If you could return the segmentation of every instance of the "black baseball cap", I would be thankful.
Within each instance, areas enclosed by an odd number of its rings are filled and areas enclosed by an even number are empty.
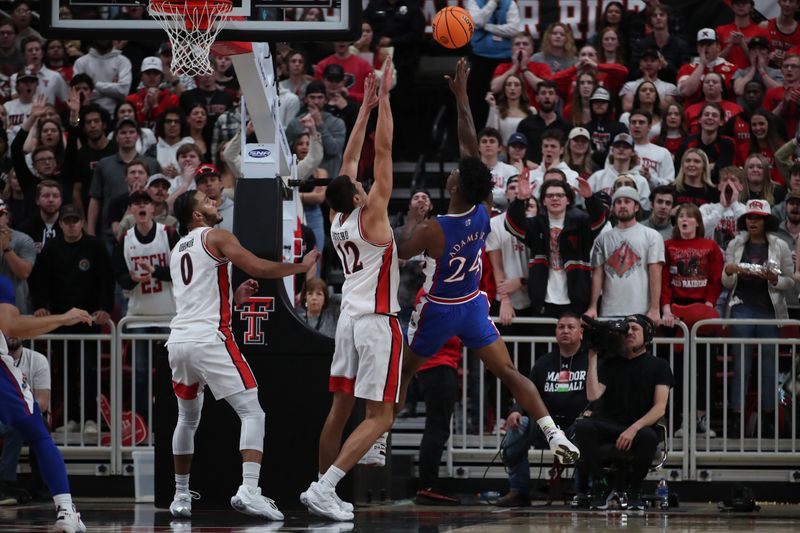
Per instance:
[[[124,126],[129,126],[135,128],[139,132],[139,127],[138,123],[134,120],[130,118],[123,118],[117,123],[115,128],[115,132],[117,132]]]
[[[322,77],[325,79],[335,82],[339,82],[344,80],[345,73],[343,68],[340,64],[332,63],[325,67]]]
[[[82,211],[78,207],[73,204],[67,204],[62,207],[60,211],[60,219],[65,221],[68,219],[78,219],[83,220],[84,216]]]
[[[769,42],[767,38],[763,36],[759,35],[751,38],[748,43],[748,49],[762,48],[763,49],[769,49]]]
[[[660,55],[659,49],[654,47],[648,47],[643,50],[641,54],[640,58],[644,58],[659,59]]]
[[[323,82],[319,80],[312,80],[307,86],[305,92],[305,96],[312,94],[326,94],[326,88]]]

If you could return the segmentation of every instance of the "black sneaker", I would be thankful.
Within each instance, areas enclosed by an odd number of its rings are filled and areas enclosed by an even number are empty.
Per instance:
[[[531,505],[530,496],[527,494],[514,489],[511,489],[507,494],[500,498],[495,503],[496,506],[505,507],[526,507]]]
[[[586,509],[590,508],[591,500],[588,494],[582,493],[577,493],[573,498],[570,504],[570,507],[580,509]]]
[[[457,506],[461,504],[459,499],[436,491],[431,488],[421,489],[416,492],[415,503],[419,505],[430,505],[453,506]]]

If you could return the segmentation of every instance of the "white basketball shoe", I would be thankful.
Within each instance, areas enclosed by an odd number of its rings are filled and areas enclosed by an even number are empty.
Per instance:
[[[318,482],[312,482],[307,490],[300,495],[300,500],[309,510],[313,514],[338,521],[353,521],[354,515],[352,511],[345,511],[338,502],[340,500],[332,487]]]
[[[279,510],[273,500],[262,495],[260,486],[253,488],[245,485],[241,485],[236,494],[231,499],[231,506],[238,511],[248,515],[262,517],[271,520],[284,520],[284,516]]]
[[[388,432],[384,432],[375,442],[372,446],[358,462],[358,464],[369,466],[378,467],[385,466],[386,458],[386,452]]]
[[[175,492],[173,501],[170,506],[170,511],[173,517],[180,518],[187,518],[191,517],[192,507],[192,500],[201,498],[198,492],[192,491],[186,492]]]
[[[547,431],[548,444],[550,449],[558,459],[561,464],[573,464],[580,458],[580,450],[568,439],[560,428],[554,427]]]
[[[57,511],[57,519],[52,530],[59,533],[86,533],[86,527],[82,521],[79,513],[78,513],[73,505],[71,509],[59,507]]]

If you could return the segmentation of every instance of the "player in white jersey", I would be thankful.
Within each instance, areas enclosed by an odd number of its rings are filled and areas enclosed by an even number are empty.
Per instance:
[[[178,420],[172,440],[176,486],[176,492],[169,511],[176,517],[191,517],[191,495],[189,491],[189,478],[194,448],[194,435],[200,421],[204,386],[208,385],[216,398],[226,400],[241,419],[240,448],[243,464],[243,483],[231,500],[232,507],[240,512],[273,520],[282,520],[283,516],[272,499],[262,496],[258,484],[263,447],[265,415],[259,404],[256,379],[238,348],[231,332],[232,301],[240,305],[258,290],[258,283],[253,279],[246,280],[233,294],[231,283],[232,264],[255,278],[280,278],[306,272],[315,264],[319,252],[313,251],[306,255],[302,264],[273,262],[259,258],[241,246],[237,238],[228,231],[214,228],[221,220],[215,202],[198,189],[182,193],[175,201],[174,210],[184,236],[171,252],[170,268],[177,313],[171,323],[171,332],[167,343],[174,390],[178,405]]]
[[[332,407],[320,435],[319,480],[312,483],[299,499],[312,513],[335,520],[353,520],[353,506],[339,498],[335,491],[336,485],[373,446],[377,438],[389,430],[393,420],[393,407],[398,398],[403,339],[396,315],[399,310],[397,295],[399,274],[397,252],[387,211],[393,183],[391,153],[393,125],[389,96],[392,76],[391,62],[384,63],[379,95],[376,94],[377,79],[370,73],[365,82],[364,99],[344,153],[340,175],[327,186],[326,199],[331,208],[331,237],[344,269],[345,279],[342,297],[342,308],[337,327],[329,388],[334,395]],[[355,180],[367,122],[371,111],[378,106],[378,115],[375,138],[374,183],[369,193]],[[342,445],[342,433],[352,411],[356,397],[366,399],[366,416]]]

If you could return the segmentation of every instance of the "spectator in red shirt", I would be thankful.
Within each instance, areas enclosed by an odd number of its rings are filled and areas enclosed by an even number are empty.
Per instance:
[[[552,79],[556,84],[560,94],[565,101],[571,101],[576,79],[578,74],[586,72],[594,74],[600,86],[604,87],[612,94],[618,94],[627,79],[628,70],[625,66],[617,64],[606,64],[600,63],[596,49],[592,46],[586,45],[580,49],[577,63],[570,67],[555,74]]]
[[[668,105],[664,113],[664,118],[660,133],[652,142],[665,148],[672,154],[673,162],[676,153],[687,136],[683,119],[684,115],[683,108],[678,103],[673,103]]]
[[[765,108],[784,121],[787,133],[790,137],[794,137],[796,133],[800,111],[797,106],[800,101],[800,55],[794,54],[784,56],[781,68],[784,78],[783,86],[768,90],[765,99]]]
[[[680,161],[685,151],[690,148],[698,148],[702,150],[709,160],[711,171],[711,176],[714,182],[717,182],[718,169],[733,164],[735,153],[735,144],[733,140],[721,134],[723,110],[717,103],[705,103],[701,109],[699,121],[700,130],[698,134],[689,136],[683,143],[676,154],[675,161]]]
[[[680,94],[684,99],[684,106],[696,103],[702,98],[701,91],[701,83],[706,73],[711,72],[716,72],[723,76],[724,84],[729,87],[733,75],[738,68],[720,56],[720,46],[717,40],[716,32],[710,28],[704,28],[697,33],[697,48],[698,56],[693,63],[684,65],[679,69],[677,86]]]
[[[179,99],[177,95],[166,89],[158,89],[163,79],[163,66],[159,57],[146,57],[141,63],[141,80],[144,88],[126,98],[136,109],[138,123],[144,127],[153,128],[157,120],[165,110],[179,106]]]
[[[731,24],[718,26],[716,30],[719,39],[722,45],[720,56],[734,64],[738,68],[746,68],[751,64],[748,51],[748,43],[753,37],[760,36],[768,38],[768,31],[754,23],[752,19],[753,0],[732,0],[731,5],[734,15],[734,22]]]
[[[736,166],[742,166],[749,155],[756,153],[763,155],[768,161],[771,167],[771,180],[781,185],[785,184],[784,179],[774,161],[774,153],[787,141],[778,126],[777,118],[771,113],[762,109],[758,109],[751,114],[749,122],[750,129],[749,142],[738,143],[735,161]]]
[[[762,22],[760,26],[766,29],[768,33],[770,52],[770,60],[775,66],[780,67],[786,56],[788,51],[800,45],[800,25],[795,19],[795,15],[798,9],[800,1],[796,0],[778,0],[778,5],[781,13],[776,17],[767,21]]]
[[[351,53],[349,48],[351,43],[344,41],[334,42],[334,54],[327,57],[318,63],[315,68],[315,79],[322,80],[325,67],[332,63],[337,63],[344,69],[345,75],[345,86],[348,90],[348,96],[360,104],[363,99],[364,93],[364,82],[368,74],[372,72],[373,68],[367,61]]]
[[[537,84],[544,79],[550,79],[552,75],[550,68],[546,63],[535,62],[531,60],[534,50],[534,41],[530,33],[524,31],[516,34],[512,41],[512,61],[499,64],[494,71],[490,87],[491,93],[500,94],[503,90],[506,79],[514,73],[523,79],[529,102],[535,102]]]
[[[685,123],[691,134],[696,134],[699,130],[698,120],[700,112],[706,103],[716,103],[723,109],[723,121],[726,122],[732,117],[742,112],[742,108],[737,104],[731,101],[723,99],[724,87],[724,81],[723,76],[715,72],[709,72],[704,77],[702,84],[702,92],[704,97],[704,101],[693,104],[686,108],[686,117]]]

